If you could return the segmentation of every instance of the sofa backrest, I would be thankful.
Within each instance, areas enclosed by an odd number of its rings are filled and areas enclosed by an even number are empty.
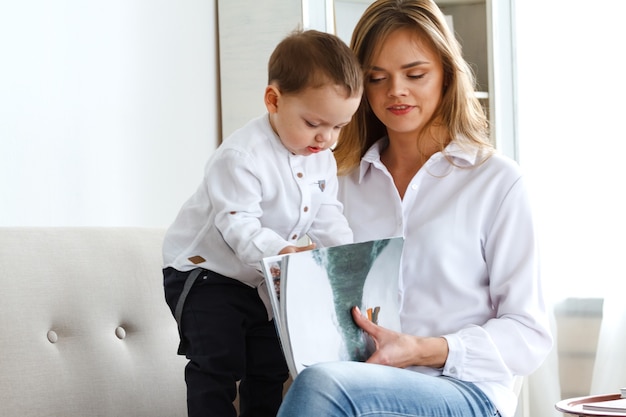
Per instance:
[[[25,417],[54,416],[80,416],[169,417],[186,416],[184,370],[186,359],[177,355],[178,336],[175,322],[164,300],[161,269],[161,248],[164,230],[136,228],[80,228],[0,228],[0,415]]]

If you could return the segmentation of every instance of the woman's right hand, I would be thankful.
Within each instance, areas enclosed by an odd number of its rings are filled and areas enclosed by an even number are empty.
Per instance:
[[[354,307],[352,313],[355,323],[369,335],[375,342],[376,350],[366,362],[402,368],[413,366],[426,366],[436,368],[444,367],[448,354],[448,345],[446,339],[442,337],[421,337],[400,333],[375,324],[362,315],[358,307]]]

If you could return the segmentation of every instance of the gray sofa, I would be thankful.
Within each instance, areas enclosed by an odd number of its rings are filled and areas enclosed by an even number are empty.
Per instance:
[[[183,375],[186,358],[177,355],[178,337],[176,324],[164,300],[161,270],[161,246],[165,230],[138,228],[4,228],[0,229],[0,417],[186,417],[186,388]],[[519,395],[523,380],[519,377],[515,388]],[[525,415],[526,407],[518,407],[518,416]]]
[[[164,301],[161,271],[161,247],[164,230],[133,228],[0,228],[0,281],[1,289],[0,328],[0,416],[15,417],[37,417],[44,416],[65,417],[118,416],[173,417],[186,415],[184,372],[186,359],[176,354],[178,341],[176,324]]]

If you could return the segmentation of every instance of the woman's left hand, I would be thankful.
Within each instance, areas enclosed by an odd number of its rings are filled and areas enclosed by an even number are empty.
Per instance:
[[[376,350],[366,362],[402,368],[413,366],[427,366],[435,368],[443,367],[448,356],[448,347],[446,339],[442,337],[421,337],[408,335],[391,330],[375,324],[362,315],[358,307],[353,307],[352,313],[355,323],[369,335],[375,342]]]

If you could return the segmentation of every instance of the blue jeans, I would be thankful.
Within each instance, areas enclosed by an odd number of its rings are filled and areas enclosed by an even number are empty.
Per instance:
[[[470,417],[492,417],[500,415],[488,398],[474,384],[443,376],[435,377],[412,371],[379,365],[345,361],[318,364],[307,368],[297,376],[290,388],[278,413],[278,417],[366,416],[371,417],[387,416]]]

